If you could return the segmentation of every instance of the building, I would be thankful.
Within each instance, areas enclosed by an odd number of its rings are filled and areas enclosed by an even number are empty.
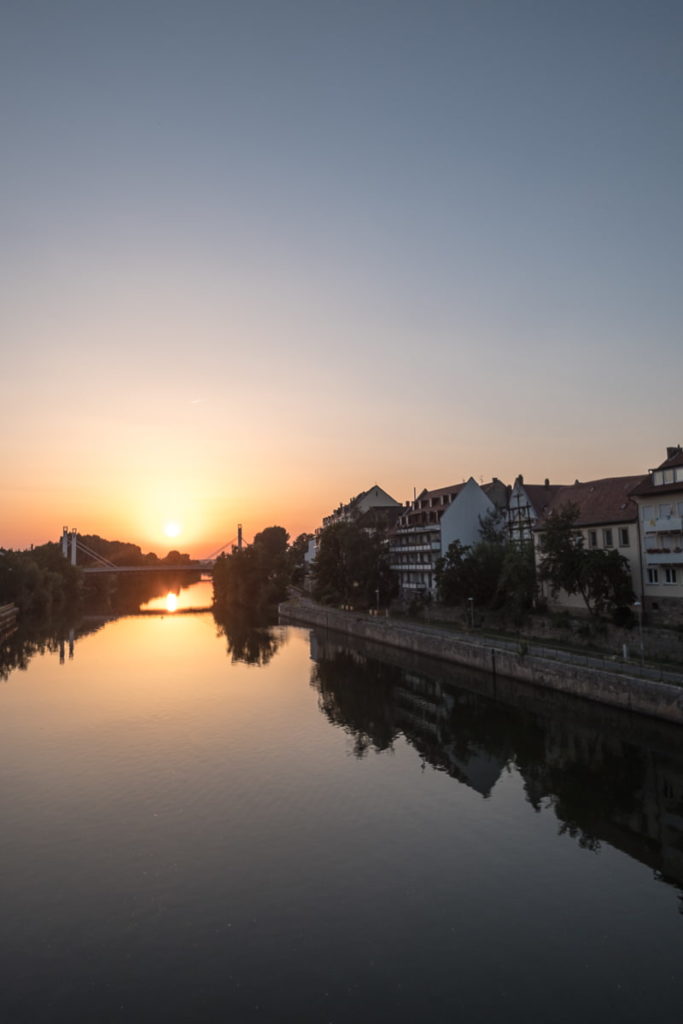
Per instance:
[[[521,473],[516,479],[509,497],[506,520],[508,539],[512,542],[520,545],[533,542],[533,529],[538,519],[542,517],[556,494],[561,490],[563,485],[551,485],[548,478],[542,485],[534,484],[526,484]]]
[[[640,548],[643,572],[643,599],[644,609],[654,621],[681,623],[683,619],[683,449],[679,446],[667,448],[667,458],[632,489],[631,497],[637,507],[640,526]]]
[[[642,476],[606,478],[582,483],[577,480],[573,485],[560,487],[548,503],[543,516],[539,519],[535,528],[537,569],[542,562],[540,543],[544,520],[550,514],[572,505],[577,509],[576,530],[582,534],[584,546],[588,549],[616,550],[628,560],[633,591],[639,598],[642,592],[640,548],[638,529],[638,511],[636,503],[630,496],[633,488],[643,480]],[[553,596],[548,584],[541,584],[540,589],[550,608],[586,611],[584,602],[580,594],[570,595],[563,591]]]
[[[376,484],[369,489],[357,495],[345,504],[340,504],[334,511],[324,518],[321,529],[333,524],[344,521],[358,520],[362,517],[366,517],[373,511],[376,522],[380,511],[391,509],[401,509],[403,505]]]
[[[468,481],[431,491],[425,489],[401,513],[390,536],[391,569],[397,573],[401,593],[406,596],[422,593],[434,596],[436,592],[436,561],[445,555],[451,543],[457,539],[463,546],[473,546],[480,538],[481,521],[487,516],[506,509],[509,489],[496,477],[488,484],[480,485],[471,476]]]
[[[393,526],[403,507],[401,503],[392,497],[377,484],[362,492],[339,506],[322,520],[322,525],[316,529],[314,539],[309,544],[305,557],[305,562],[310,565],[317,555],[320,536],[326,527],[343,522],[354,522],[362,528],[373,533],[387,531]]]

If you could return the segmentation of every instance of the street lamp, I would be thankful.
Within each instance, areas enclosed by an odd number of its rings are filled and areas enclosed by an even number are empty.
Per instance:
[[[638,600],[634,602],[634,607],[638,609],[639,631],[640,654],[641,666],[643,665],[644,661],[643,631],[643,615],[642,602]]]
[[[470,625],[473,630],[474,626],[474,601],[473,597],[467,597],[469,614],[470,621]]]

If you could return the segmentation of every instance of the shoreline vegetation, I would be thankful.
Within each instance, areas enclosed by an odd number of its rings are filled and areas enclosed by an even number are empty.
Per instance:
[[[87,535],[81,538],[92,551],[116,565],[167,567],[170,574],[162,573],[153,584],[152,580],[134,581],[106,576],[86,577],[79,565],[74,566],[64,557],[59,542],[50,542],[24,550],[0,549],[0,604],[14,604],[20,616],[47,617],[70,609],[74,610],[84,603],[100,604],[117,600],[129,603],[139,592],[141,603],[161,594],[171,581],[175,584],[178,579],[173,577],[173,567],[191,562],[190,555],[173,550],[161,559],[154,551],[144,554],[139,546],[128,542],[110,541],[95,535]]]

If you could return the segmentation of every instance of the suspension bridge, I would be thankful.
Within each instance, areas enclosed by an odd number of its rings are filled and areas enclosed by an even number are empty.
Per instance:
[[[242,527],[240,523],[237,535],[204,558],[171,563],[161,561],[137,565],[122,565],[113,562],[87,545],[76,529],[63,528],[61,543],[62,555],[73,565],[78,565],[86,574],[122,573],[179,572],[210,573],[217,558],[224,551],[242,547]]]

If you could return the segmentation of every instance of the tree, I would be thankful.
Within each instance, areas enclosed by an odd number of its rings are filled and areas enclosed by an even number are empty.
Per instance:
[[[309,533],[301,533],[292,543],[289,548],[288,554],[291,580],[292,584],[298,584],[303,581],[305,573],[305,556],[308,550],[309,544],[314,535]]]
[[[628,560],[614,550],[586,550],[582,532],[576,528],[579,511],[575,505],[569,504],[550,513],[546,519],[540,541],[541,561],[539,577],[548,583],[554,597],[562,590],[569,595],[579,594],[591,616],[597,617],[614,608],[628,605],[634,600]]]
[[[219,606],[226,604],[236,605],[253,611],[274,604],[284,599],[290,576],[287,545],[289,536],[284,527],[274,526],[265,529],[256,535],[252,544],[246,548],[233,550],[232,554],[220,556],[216,561],[213,574],[214,592],[214,603]]]
[[[533,545],[530,541],[522,544],[510,543],[506,546],[498,583],[499,601],[510,609],[514,621],[518,624],[523,620],[525,612],[533,607],[536,594],[536,570]]]
[[[491,606],[497,603],[499,591],[499,580],[506,550],[501,538],[493,540],[482,540],[473,547],[464,546],[457,540],[450,545],[444,558],[437,560],[436,579],[439,598],[444,604],[451,605],[458,604],[470,598],[479,606]]]
[[[381,534],[368,532],[352,521],[342,521],[330,525],[323,530],[314,566],[314,595],[316,599],[329,604],[350,604],[370,607],[378,602],[386,604],[396,593],[396,581],[390,569],[388,552]]]
[[[470,577],[467,561],[471,547],[462,545],[460,541],[456,540],[449,545],[445,556],[437,560],[435,572],[438,598],[443,604],[450,605],[458,604],[469,596],[468,592],[470,581]]]

